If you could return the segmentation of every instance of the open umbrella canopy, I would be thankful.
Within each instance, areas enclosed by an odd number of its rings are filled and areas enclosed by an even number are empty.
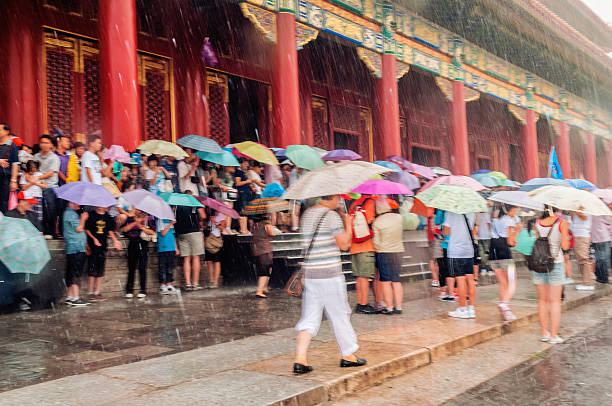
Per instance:
[[[409,163],[411,164],[406,168],[406,171],[422,177],[428,179],[432,179],[436,177],[436,174],[428,167],[421,165],[413,163]]]
[[[489,177],[490,176],[493,176],[503,181],[504,180],[508,179],[506,175],[504,173],[497,171],[490,171],[492,172],[488,172]]]
[[[0,214],[0,260],[11,273],[23,273],[38,274],[51,259],[46,242],[42,234],[34,227],[30,221],[26,219],[12,218],[4,216]]]
[[[435,175],[442,176],[448,176],[452,175],[451,171],[450,171],[447,169],[435,166],[430,168],[434,173]]]
[[[285,192],[285,188],[281,185],[278,183],[274,182],[265,186],[265,188],[263,189],[261,197],[264,198],[281,197]]]
[[[242,214],[246,216],[252,216],[265,214],[289,210],[290,206],[288,201],[280,198],[274,197],[269,198],[265,198],[255,199],[248,203],[242,211]]]
[[[219,154],[223,151],[216,141],[210,138],[192,134],[180,138],[175,142],[180,145],[186,148],[190,148],[197,151],[201,151],[206,152]]]
[[[577,189],[591,191],[596,190],[597,188],[594,184],[586,180],[582,179],[566,179],[565,181],[571,185],[573,187]]]
[[[590,192],[594,193],[593,194],[606,202],[612,202],[612,189],[598,189]]]
[[[170,206],[159,196],[143,189],[136,189],[122,194],[123,198],[129,202],[133,207],[160,219],[175,220],[174,214]]]
[[[363,183],[352,190],[351,189],[351,193],[356,193],[374,195],[401,194],[399,195],[413,195],[414,193],[408,188],[405,185],[386,180],[372,179]]]
[[[318,147],[311,147],[314,149],[318,152],[321,157],[327,154],[329,151],[326,150]]]
[[[343,161],[338,163],[327,165],[302,175],[298,180],[289,187],[283,197],[285,199],[300,200],[322,196],[333,195],[348,193],[354,188],[369,179],[378,174],[384,173],[389,171],[389,169],[372,163],[360,161]]]
[[[240,217],[239,213],[222,202],[205,196],[195,198],[204,205],[218,212],[228,216],[232,218],[238,219]]]
[[[129,163],[131,158],[130,154],[126,152],[122,146],[118,145],[113,145],[104,151],[102,158],[123,163]]]
[[[55,191],[58,198],[81,205],[103,207],[108,207],[117,205],[117,201],[109,191],[103,186],[87,182],[78,181],[64,184]]]
[[[347,160],[351,161],[354,160],[358,160],[362,158],[362,156],[350,150],[344,149],[337,149],[329,152],[322,157],[322,161],[343,161]]]
[[[267,147],[259,143],[251,141],[246,141],[235,144],[233,144],[233,148],[238,151],[242,155],[254,160],[267,164],[272,165],[278,165],[279,163],[273,151]]]
[[[200,203],[194,196],[188,194],[176,193],[164,193],[159,196],[169,205],[174,206],[202,207],[204,206]]]
[[[475,171],[471,174],[473,175],[478,174],[483,174],[492,172],[491,170],[485,169],[480,169]]]
[[[561,186],[572,187],[566,180],[550,178],[533,178],[524,183],[518,190],[523,191],[529,192],[542,187],[547,186]]]
[[[421,192],[426,190],[435,185],[448,184],[456,185],[466,187],[475,191],[480,191],[486,189],[486,187],[476,180],[470,177],[466,176],[454,175],[449,176],[442,176],[434,179],[428,182],[421,188]]]
[[[146,155],[149,154],[156,154],[164,156],[171,156],[177,158],[184,158],[188,156],[186,152],[181,148],[177,145],[166,141],[160,140],[148,140],[141,144],[138,148],[140,152]]]
[[[575,211],[598,216],[608,216],[612,215],[612,211],[597,197],[593,194],[589,192],[565,186],[544,186],[529,193],[529,197],[537,201],[557,208],[562,210]]]
[[[325,166],[325,164],[322,160],[318,152],[311,147],[306,145],[289,145],[286,150],[285,155],[288,158],[295,164],[295,166],[309,170],[314,170],[321,167]]]
[[[502,191],[491,194],[488,199],[492,201],[498,202],[514,206],[521,207],[534,210],[543,211],[544,209],[544,204],[533,199],[529,197],[528,192],[520,191]]]
[[[396,155],[391,155],[386,157],[387,160],[396,164],[402,168],[403,169],[408,169],[408,168],[412,163],[406,159],[400,156]]]
[[[516,188],[521,187],[519,186],[521,185],[516,182],[508,179],[504,179],[501,183],[501,186],[506,187]]]
[[[387,179],[393,182],[400,183],[410,189],[417,189],[421,186],[418,178],[415,176],[405,171],[400,172],[393,172],[387,176]]]
[[[489,175],[489,173],[483,173],[479,174],[474,174],[470,175],[470,177],[476,180],[483,185],[490,188],[494,187],[498,187],[502,185],[503,181],[497,177]]]
[[[387,161],[375,161],[374,164],[387,168],[389,170],[386,172],[402,172],[402,168],[397,164],[393,162]]]
[[[455,213],[462,214],[477,212],[485,212],[488,210],[485,199],[472,189],[456,185],[437,185],[431,187],[423,192],[416,195],[417,199],[427,206]]]
[[[221,150],[221,153],[214,153],[199,151],[194,154],[199,157],[203,160],[224,166],[236,166],[236,167],[240,165],[238,161],[235,156],[231,153],[227,151]]]

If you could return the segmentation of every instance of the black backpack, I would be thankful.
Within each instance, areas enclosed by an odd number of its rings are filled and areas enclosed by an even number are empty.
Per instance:
[[[549,232],[546,236],[539,236],[535,242],[531,256],[527,256],[527,264],[529,269],[538,273],[549,273],[554,267],[554,259],[552,255],[549,240],[548,238],[553,231],[555,226],[559,220],[557,219],[553,224]]]

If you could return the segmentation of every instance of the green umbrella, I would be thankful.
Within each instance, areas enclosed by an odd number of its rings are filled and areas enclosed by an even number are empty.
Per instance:
[[[431,187],[415,196],[418,199],[427,206],[455,213],[462,214],[477,212],[486,212],[487,208],[486,201],[476,192],[471,189],[462,186],[454,185],[444,184]]]
[[[15,273],[39,274],[44,267],[51,259],[46,242],[42,234],[34,227],[30,221],[26,219],[12,218],[0,215],[0,260],[10,272]]]
[[[488,173],[484,173],[480,174],[473,174],[469,176],[471,177],[479,182],[483,185],[487,187],[497,187],[502,186],[503,180],[501,179],[497,176],[493,176]]]
[[[186,194],[176,193],[164,193],[159,196],[170,205],[173,206],[179,206],[200,207],[204,207],[194,196]]]
[[[231,153],[227,151],[223,151],[220,153],[214,153],[199,151],[194,154],[203,160],[214,163],[224,166],[233,166],[237,167],[240,166],[238,161],[235,156]]]
[[[322,160],[319,154],[316,150],[309,146],[305,145],[289,145],[286,150],[285,155],[288,158],[298,167],[306,169],[311,171],[321,167],[325,166],[325,164]]]

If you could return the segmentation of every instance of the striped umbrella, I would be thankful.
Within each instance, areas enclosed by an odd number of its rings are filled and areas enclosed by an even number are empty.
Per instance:
[[[265,214],[284,211],[288,211],[290,208],[290,203],[286,200],[275,197],[270,198],[264,198],[256,199],[248,203],[242,211],[242,214],[246,216],[252,216]]]

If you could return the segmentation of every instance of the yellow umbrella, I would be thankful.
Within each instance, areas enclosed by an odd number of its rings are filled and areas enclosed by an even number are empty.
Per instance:
[[[160,140],[148,140],[141,144],[138,148],[142,154],[156,154],[164,156],[171,156],[177,158],[183,158],[188,156],[186,152],[181,148],[177,145],[166,141]]]
[[[274,154],[272,150],[261,144],[251,141],[246,141],[232,145],[237,150],[242,154],[254,160],[261,162],[265,164],[274,165],[278,165],[279,163]]]

